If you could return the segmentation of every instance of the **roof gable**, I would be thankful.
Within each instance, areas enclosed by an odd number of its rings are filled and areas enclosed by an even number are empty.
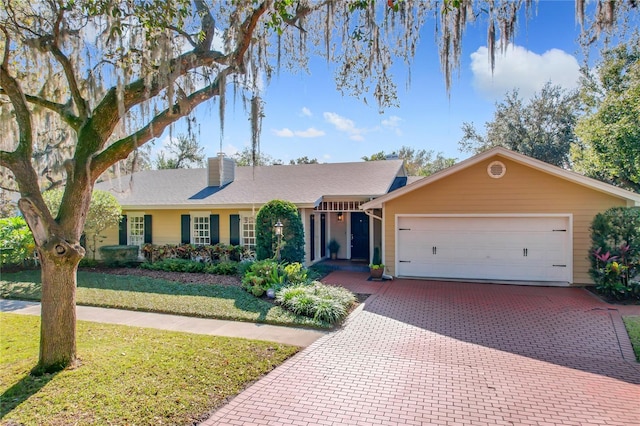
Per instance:
[[[495,157],[497,160],[501,157],[573,183],[626,200],[629,205],[640,205],[640,195],[591,178],[586,177],[575,172],[566,170],[502,147],[495,147],[465,160],[450,167],[395,191],[382,196],[362,205],[362,209],[380,208],[386,202],[395,199],[413,191],[441,180],[477,164]]]

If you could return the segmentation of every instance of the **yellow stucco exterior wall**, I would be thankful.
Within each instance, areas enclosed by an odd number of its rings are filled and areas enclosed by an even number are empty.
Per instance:
[[[626,206],[625,200],[562,179],[499,156],[495,156],[389,201],[384,204],[384,259],[388,272],[395,276],[395,239],[396,235],[395,220],[397,214],[465,214],[530,213],[537,214],[560,213],[572,214],[573,219],[573,284],[592,284],[588,272],[590,265],[587,257],[590,246],[590,226],[594,215],[615,206]],[[494,160],[502,161],[506,167],[506,173],[502,178],[496,179],[489,176],[486,168]]]
[[[123,209],[123,215],[129,215],[136,214],[152,216],[152,238],[153,244],[159,245],[170,244],[179,244],[181,241],[181,215],[198,214],[206,215],[215,214],[219,214],[220,243],[230,244],[230,215],[239,214],[252,214],[248,211],[235,209],[217,210],[189,209],[173,209],[169,210],[161,209],[153,210],[149,209],[141,210],[140,209],[130,210]],[[119,234],[117,228],[112,228],[105,232],[107,239],[100,245],[117,245],[119,242]]]

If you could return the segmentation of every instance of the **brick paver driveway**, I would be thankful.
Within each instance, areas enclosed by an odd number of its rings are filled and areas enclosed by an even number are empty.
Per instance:
[[[577,289],[397,280],[378,287],[379,293],[368,300],[363,310],[352,317],[342,329],[321,339],[239,395],[203,424],[209,425],[240,424],[304,425],[455,424],[548,425],[640,425],[640,365],[635,362],[618,313],[583,290]],[[334,272],[326,280],[360,288],[355,291],[367,291],[366,275]]]

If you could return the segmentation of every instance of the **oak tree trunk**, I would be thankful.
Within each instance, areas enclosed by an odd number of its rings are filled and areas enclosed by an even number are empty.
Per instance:
[[[52,244],[47,244],[39,249],[41,263],[42,283],[40,348],[39,361],[36,371],[51,372],[75,365],[76,361],[76,313],[75,304],[76,298],[77,270],[79,262],[83,254],[82,248],[63,241],[58,241]]]

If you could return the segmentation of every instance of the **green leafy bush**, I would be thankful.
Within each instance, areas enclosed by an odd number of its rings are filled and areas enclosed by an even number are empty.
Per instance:
[[[220,275],[236,275],[238,271],[238,262],[232,261],[224,261],[216,263],[205,265],[204,272],[211,274]]]
[[[197,273],[204,272],[205,268],[205,264],[200,262],[191,261],[191,260],[175,258],[176,259],[166,259],[153,263],[144,263],[140,265],[142,268],[154,270],[158,270],[170,272],[182,272]]]
[[[142,252],[148,262],[155,262],[167,259],[180,259],[193,260],[201,262],[210,263],[218,261],[238,261],[252,257],[252,252],[248,249],[242,246],[229,245],[220,243],[215,245],[169,244],[163,245],[147,244],[143,245]]]
[[[622,300],[631,299],[640,299],[640,209],[633,208],[615,207],[595,216],[591,228],[592,249],[589,256],[591,263],[590,274],[596,285],[596,290],[606,297]]]
[[[31,233],[23,217],[19,217],[0,218],[0,265],[21,265],[27,260],[33,258],[35,244]]]
[[[99,249],[101,257],[106,265],[110,267],[123,266],[127,266],[135,264],[138,262],[138,255],[139,247],[136,245],[112,245],[110,246],[103,246]]]
[[[296,262],[289,264],[276,262],[275,260],[267,259],[268,260],[257,261],[250,263],[242,277],[242,285],[244,289],[254,294],[254,288],[259,287],[264,291],[271,289],[278,290],[286,285],[304,283],[308,282],[307,275],[307,269],[301,264]]]
[[[263,291],[263,292],[271,288],[278,289],[282,287],[286,281],[286,273],[284,269],[284,265],[272,260],[263,260],[252,263],[242,278],[242,285],[244,289],[254,294],[256,294],[253,289],[256,287],[260,287]]]
[[[335,324],[343,320],[347,315],[351,307],[356,301],[355,295],[349,291],[341,287],[331,286],[315,281],[310,284],[302,284],[285,287],[276,293],[276,301],[284,307],[292,312],[332,324]]]
[[[301,219],[296,206],[291,202],[279,200],[272,200],[264,205],[259,211],[256,217],[255,227],[256,235],[256,256],[257,260],[272,259],[276,257],[278,243],[278,239],[274,231],[274,225],[280,220],[283,225],[283,234],[280,243],[280,260],[287,262],[304,262],[304,231]]]

